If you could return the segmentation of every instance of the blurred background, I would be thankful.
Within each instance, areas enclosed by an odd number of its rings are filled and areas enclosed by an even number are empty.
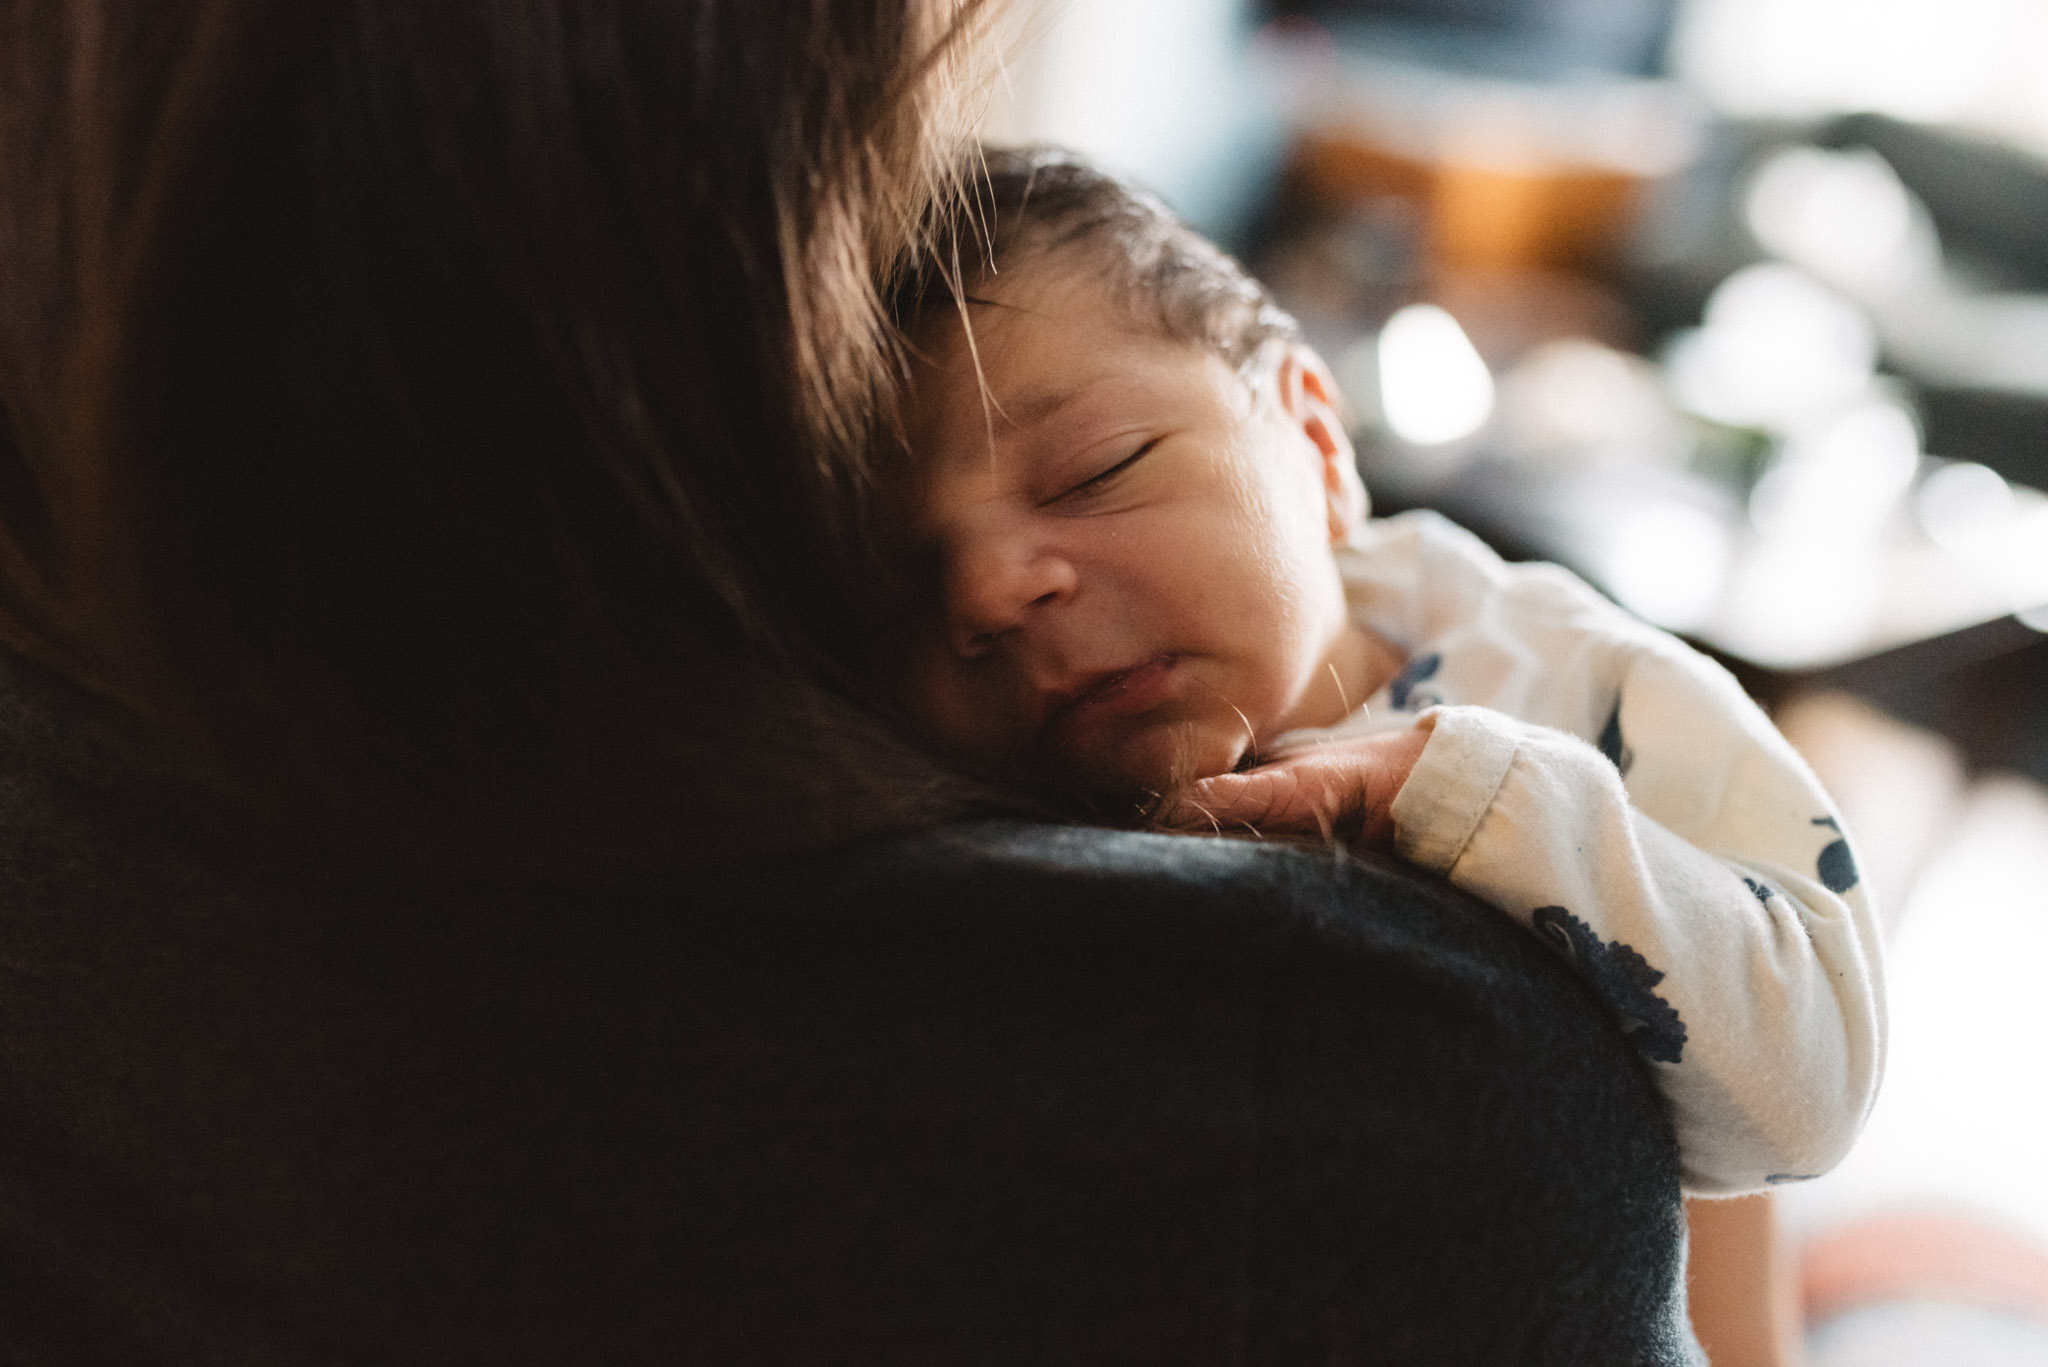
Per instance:
[[[1905,1210],[1964,1212],[2048,1245],[2048,1021],[2030,1008],[2048,971],[2048,436],[2048,0],[1019,0],[984,131],[993,139],[1059,141],[1149,185],[1254,268],[1300,318],[1344,386],[1376,512],[1438,507],[1510,556],[1565,562],[1636,613],[1692,640],[1731,666],[1823,773],[1857,833],[1891,931],[1894,1046],[1886,1091],[1861,1147],[1837,1174],[1782,1195],[1793,1240],[1822,1249],[1831,1233]],[[1828,1295],[1826,1269],[1809,1276],[1809,1299]]]

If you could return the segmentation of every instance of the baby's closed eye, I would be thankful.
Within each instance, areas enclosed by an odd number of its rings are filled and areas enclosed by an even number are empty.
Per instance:
[[[1080,501],[1105,490],[1152,452],[1159,445],[1161,438],[1152,437],[1105,469],[1082,480],[1049,499],[1047,503]]]

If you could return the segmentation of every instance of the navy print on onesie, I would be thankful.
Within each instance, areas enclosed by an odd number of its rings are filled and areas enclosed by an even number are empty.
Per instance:
[[[1617,693],[1612,709],[1599,737],[1598,749],[1616,768],[1619,773],[1625,778],[1633,764],[1633,753],[1625,744],[1620,725],[1621,698]]]
[[[1441,654],[1435,652],[1410,660],[1389,686],[1392,706],[1397,711],[1420,711],[1428,707],[1440,705],[1441,700],[1436,694],[1426,691],[1417,694],[1416,687],[1436,674],[1441,664]]]
[[[1859,880],[1859,875],[1851,850],[1845,839],[1840,838],[1840,826],[1834,817],[1813,818],[1813,825],[1827,827],[1836,832],[1838,837],[1821,851],[1817,863],[1817,874],[1820,880],[1830,891],[1840,894],[1856,886]]]
[[[1667,975],[1651,966],[1636,950],[1622,942],[1604,943],[1590,927],[1562,906],[1545,906],[1531,913],[1535,931],[1561,949],[1598,997],[1618,1019],[1625,1036],[1644,1058],[1674,1064],[1679,1063],[1688,1034],[1675,1008],[1650,990]]]

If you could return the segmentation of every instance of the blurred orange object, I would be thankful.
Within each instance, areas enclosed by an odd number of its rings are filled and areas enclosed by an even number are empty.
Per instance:
[[[1645,183],[1641,176],[1610,168],[1567,164],[1489,165],[1453,156],[1424,160],[1380,146],[1358,133],[1325,129],[1303,132],[1294,146],[1289,171],[1294,190],[1317,207],[1330,208],[1388,196],[1415,202],[1423,213],[1426,264],[1439,271],[1507,273],[1596,268],[1611,259],[1630,227]]]
[[[1905,1300],[1934,1300],[1992,1308],[2048,1321],[2048,1250],[2030,1237],[1969,1212],[1931,1209],[1888,1212],[1815,1237],[1806,1245],[1801,1258],[1802,1299],[1809,1324],[1858,1306]]]

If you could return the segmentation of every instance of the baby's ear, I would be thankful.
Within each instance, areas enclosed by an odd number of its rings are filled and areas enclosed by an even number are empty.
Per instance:
[[[1288,343],[1278,373],[1279,400],[1288,418],[1304,433],[1320,457],[1332,544],[1343,544],[1364,523],[1369,502],[1357,468],[1355,452],[1342,417],[1340,393],[1327,366],[1313,349],[1299,342]]]

